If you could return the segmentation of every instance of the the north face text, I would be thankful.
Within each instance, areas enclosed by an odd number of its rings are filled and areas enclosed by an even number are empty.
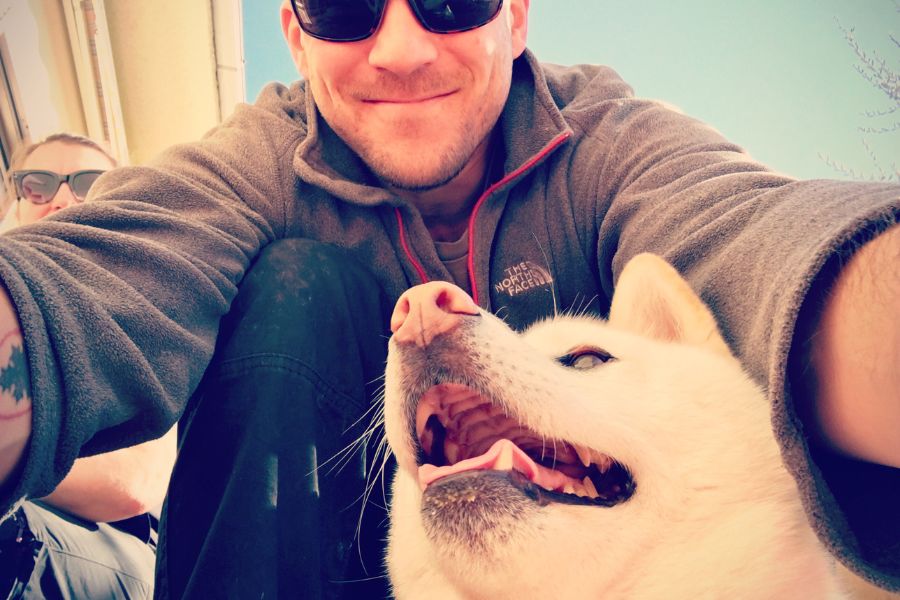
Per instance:
[[[553,280],[547,270],[540,266],[530,261],[524,261],[503,270],[505,277],[500,281],[494,284],[496,293],[505,293],[512,297],[514,297],[523,292],[539,287],[543,287],[551,285]]]

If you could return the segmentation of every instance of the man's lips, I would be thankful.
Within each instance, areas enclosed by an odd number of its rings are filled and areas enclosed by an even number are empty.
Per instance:
[[[397,104],[404,105],[421,104],[446,98],[454,94],[455,91],[411,97],[370,97],[361,99],[363,103],[370,104]]]

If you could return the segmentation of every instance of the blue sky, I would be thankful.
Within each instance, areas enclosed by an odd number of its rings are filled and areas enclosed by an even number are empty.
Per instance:
[[[714,2],[710,0],[531,0],[529,46],[543,61],[565,64],[598,63],[612,66],[632,85],[639,96],[664,100],[717,128],[731,140],[745,147],[754,157],[779,170],[803,178],[844,177],[821,158],[826,156],[864,175],[877,175],[877,169],[864,146],[865,139],[885,169],[900,165],[900,132],[878,135],[861,133],[858,127],[890,125],[891,118],[872,119],[863,113],[891,108],[886,95],[877,90],[853,69],[858,62],[838,25],[854,29],[861,46],[882,56],[895,73],[900,71],[900,48],[893,46],[888,34],[900,35],[900,4],[895,0],[755,0],[751,2]],[[281,0],[245,0],[243,14],[248,98],[252,99],[268,81],[290,82],[298,77],[280,32],[278,11]]]

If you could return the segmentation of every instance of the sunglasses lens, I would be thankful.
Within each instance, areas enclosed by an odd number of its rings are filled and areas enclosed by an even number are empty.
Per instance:
[[[76,174],[71,181],[71,188],[74,195],[80,200],[84,200],[89,190],[100,176],[104,172],[100,171],[87,171]]]
[[[32,172],[25,175],[21,180],[21,193],[26,199],[35,204],[44,204],[51,201],[59,187],[61,181],[51,173]]]
[[[352,41],[366,38],[374,32],[379,20],[386,0],[294,0],[295,11],[302,29],[313,37],[334,41]]]
[[[502,5],[502,0],[416,0],[415,5],[420,17],[428,29],[434,32],[443,33],[458,32],[476,28],[484,25],[491,21],[499,12]]]
[[[295,11],[302,29],[313,37],[333,41],[354,41],[364,39],[374,33],[382,16],[386,0],[293,0]],[[465,31],[479,27],[489,22],[498,14],[503,0],[413,0],[414,9],[421,22],[428,30],[438,33],[449,33]]]

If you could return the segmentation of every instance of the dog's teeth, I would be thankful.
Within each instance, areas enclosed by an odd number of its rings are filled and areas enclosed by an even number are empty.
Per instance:
[[[562,491],[564,492],[562,493],[574,494],[575,492],[574,486],[569,482],[567,482],[564,486]]]
[[[594,459],[594,463],[597,468],[601,473],[605,473],[612,465],[612,459],[608,456],[604,454],[598,454]]]
[[[589,497],[595,498],[599,496],[599,494],[596,489],[591,479],[587,476],[585,476],[582,483]]]
[[[591,463],[591,454],[590,450],[583,446],[575,444],[573,446],[583,466],[589,467]]]

